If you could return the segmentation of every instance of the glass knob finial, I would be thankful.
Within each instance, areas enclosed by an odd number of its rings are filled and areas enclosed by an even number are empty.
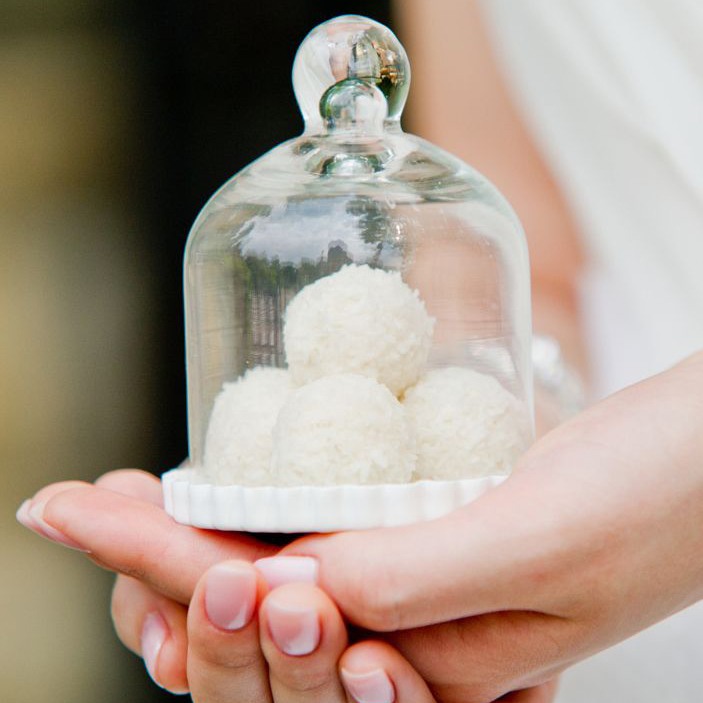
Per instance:
[[[296,55],[293,70],[293,82],[295,94],[306,124],[306,132],[318,132],[335,129],[366,132],[373,132],[382,129],[385,121],[398,122],[407,96],[410,79],[410,67],[404,48],[393,33],[384,25],[362,16],[348,15],[335,18],[320,25],[311,31],[301,44]]]

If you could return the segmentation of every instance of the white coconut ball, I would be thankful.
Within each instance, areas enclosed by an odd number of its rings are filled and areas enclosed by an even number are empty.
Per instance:
[[[524,409],[516,398],[493,377],[460,367],[449,367],[429,371],[404,397],[404,407],[415,435],[417,452],[416,479],[457,479],[509,473],[520,454],[525,450],[530,438],[529,423]]]
[[[350,265],[303,288],[289,304],[285,312],[284,343],[289,368],[295,382],[300,385],[330,374],[348,372],[357,373],[377,380],[397,395],[416,382],[423,372],[430,350],[434,321],[428,314],[418,294],[403,282],[399,273],[363,266]]]
[[[270,469],[272,449],[272,430],[279,412],[293,388],[289,373],[282,369],[262,367],[256,367],[246,372],[244,376],[232,383],[225,383],[214,404],[206,437],[202,475],[207,481],[218,484],[271,485]]]
[[[273,480],[276,485],[323,485],[393,483],[406,482],[411,479],[415,463],[414,444],[402,406],[389,390],[374,380],[358,374],[337,374],[318,379],[294,391],[283,406],[273,431],[274,443],[272,465]]]

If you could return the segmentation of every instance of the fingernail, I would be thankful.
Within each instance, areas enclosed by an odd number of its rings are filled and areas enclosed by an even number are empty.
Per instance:
[[[311,653],[317,648],[320,638],[320,629],[318,615],[314,609],[280,604],[270,599],[265,607],[269,631],[274,642],[279,649],[286,654],[294,656],[303,656]]]
[[[351,697],[358,703],[393,703],[395,696],[394,687],[386,673],[380,669],[362,673],[353,673],[341,668],[341,676],[343,683]]]
[[[157,679],[155,674],[159,656],[162,648],[168,636],[169,632],[166,622],[159,612],[152,612],[147,615],[144,622],[141,635],[141,650],[147,671],[154,682],[158,685],[163,688]]]
[[[228,631],[241,629],[250,621],[254,610],[256,598],[256,574],[249,566],[224,563],[211,568],[207,575],[205,585],[205,608],[207,616],[212,623],[217,627]]]
[[[318,561],[312,557],[290,556],[282,557],[272,557],[260,559],[255,563],[269,587],[273,589],[288,583],[298,583],[303,582],[316,583],[318,572]]]
[[[26,500],[21,505],[16,514],[18,522],[35,533],[55,543],[86,553],[89,551],[50,525],[43,518],[43,511],[47,502]]]
[[[29,509],[31,505],[31,500],[27,499],[20,506],[16,513],[16,518],[18,522],[28,529],[36,531],[37,527],[34,522],[33,522],[29,513]]]

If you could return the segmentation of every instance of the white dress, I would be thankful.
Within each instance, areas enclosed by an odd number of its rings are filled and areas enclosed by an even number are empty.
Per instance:
[[[582,306],[595,377],[596,395],[604,395],[661,370],[703,346],[703,2],[699,0],[483,0],[484,15],[516,102],[568,200],[586,241],[591,264],[582,284]],[[558,701],[562,703],[689,703],[703,701],[703,604],[699,604],[576,667],[565,675]]]

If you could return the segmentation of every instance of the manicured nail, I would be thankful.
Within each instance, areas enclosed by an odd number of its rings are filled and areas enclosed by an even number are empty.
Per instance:
[[[318,572],[318,561],[312,557],[292,556],[261,558],[255,564],[270,588],[273,589],[288,583],[298,583],[303,582],[316,583]]]
[[[240,629],[250,622],[254,610],[256,599],[256,574],[250,566],[227,563],[223,563],[215,566],[208,571],[205,584],[205,609],[208,618],[215,626],[228,631]]]
[[[32,520],[29,511],[31,504],[31,500],[27,499],[20,506],[16,513],[16,518],[18,522],[28,529],[36,531],[37,525]]]
[[[36,501],[26,500],[21,505],[16,514],[18,522],[35,533],[51,541],[88,554],[88,551],[79,544],[62,533],[44,521],[43,517],[43,513],[46,503],[41,501]]]
[[[315,609],[289,604],[276,603],[273,599],[269,599],[266,606],[266,614],[269,631],[274,642],[279,649],[286,654],[294,656],[303,656],[311,653],[319,646],[320,636],[319,618]]]
[[[343,683],[351,697],[358,703],[393,703],[395,696],[394,687],[386,673],[380,669],[362,673],[353,673],[341,668],[341,676]]]
[[[169,634],[168,626],[159,612],[152,612],[147,615],[144,622],[141,635],[141,650],[147,671],[156,684],[163,688],[157,679],[155,674],[159,656],[162,648]]]

